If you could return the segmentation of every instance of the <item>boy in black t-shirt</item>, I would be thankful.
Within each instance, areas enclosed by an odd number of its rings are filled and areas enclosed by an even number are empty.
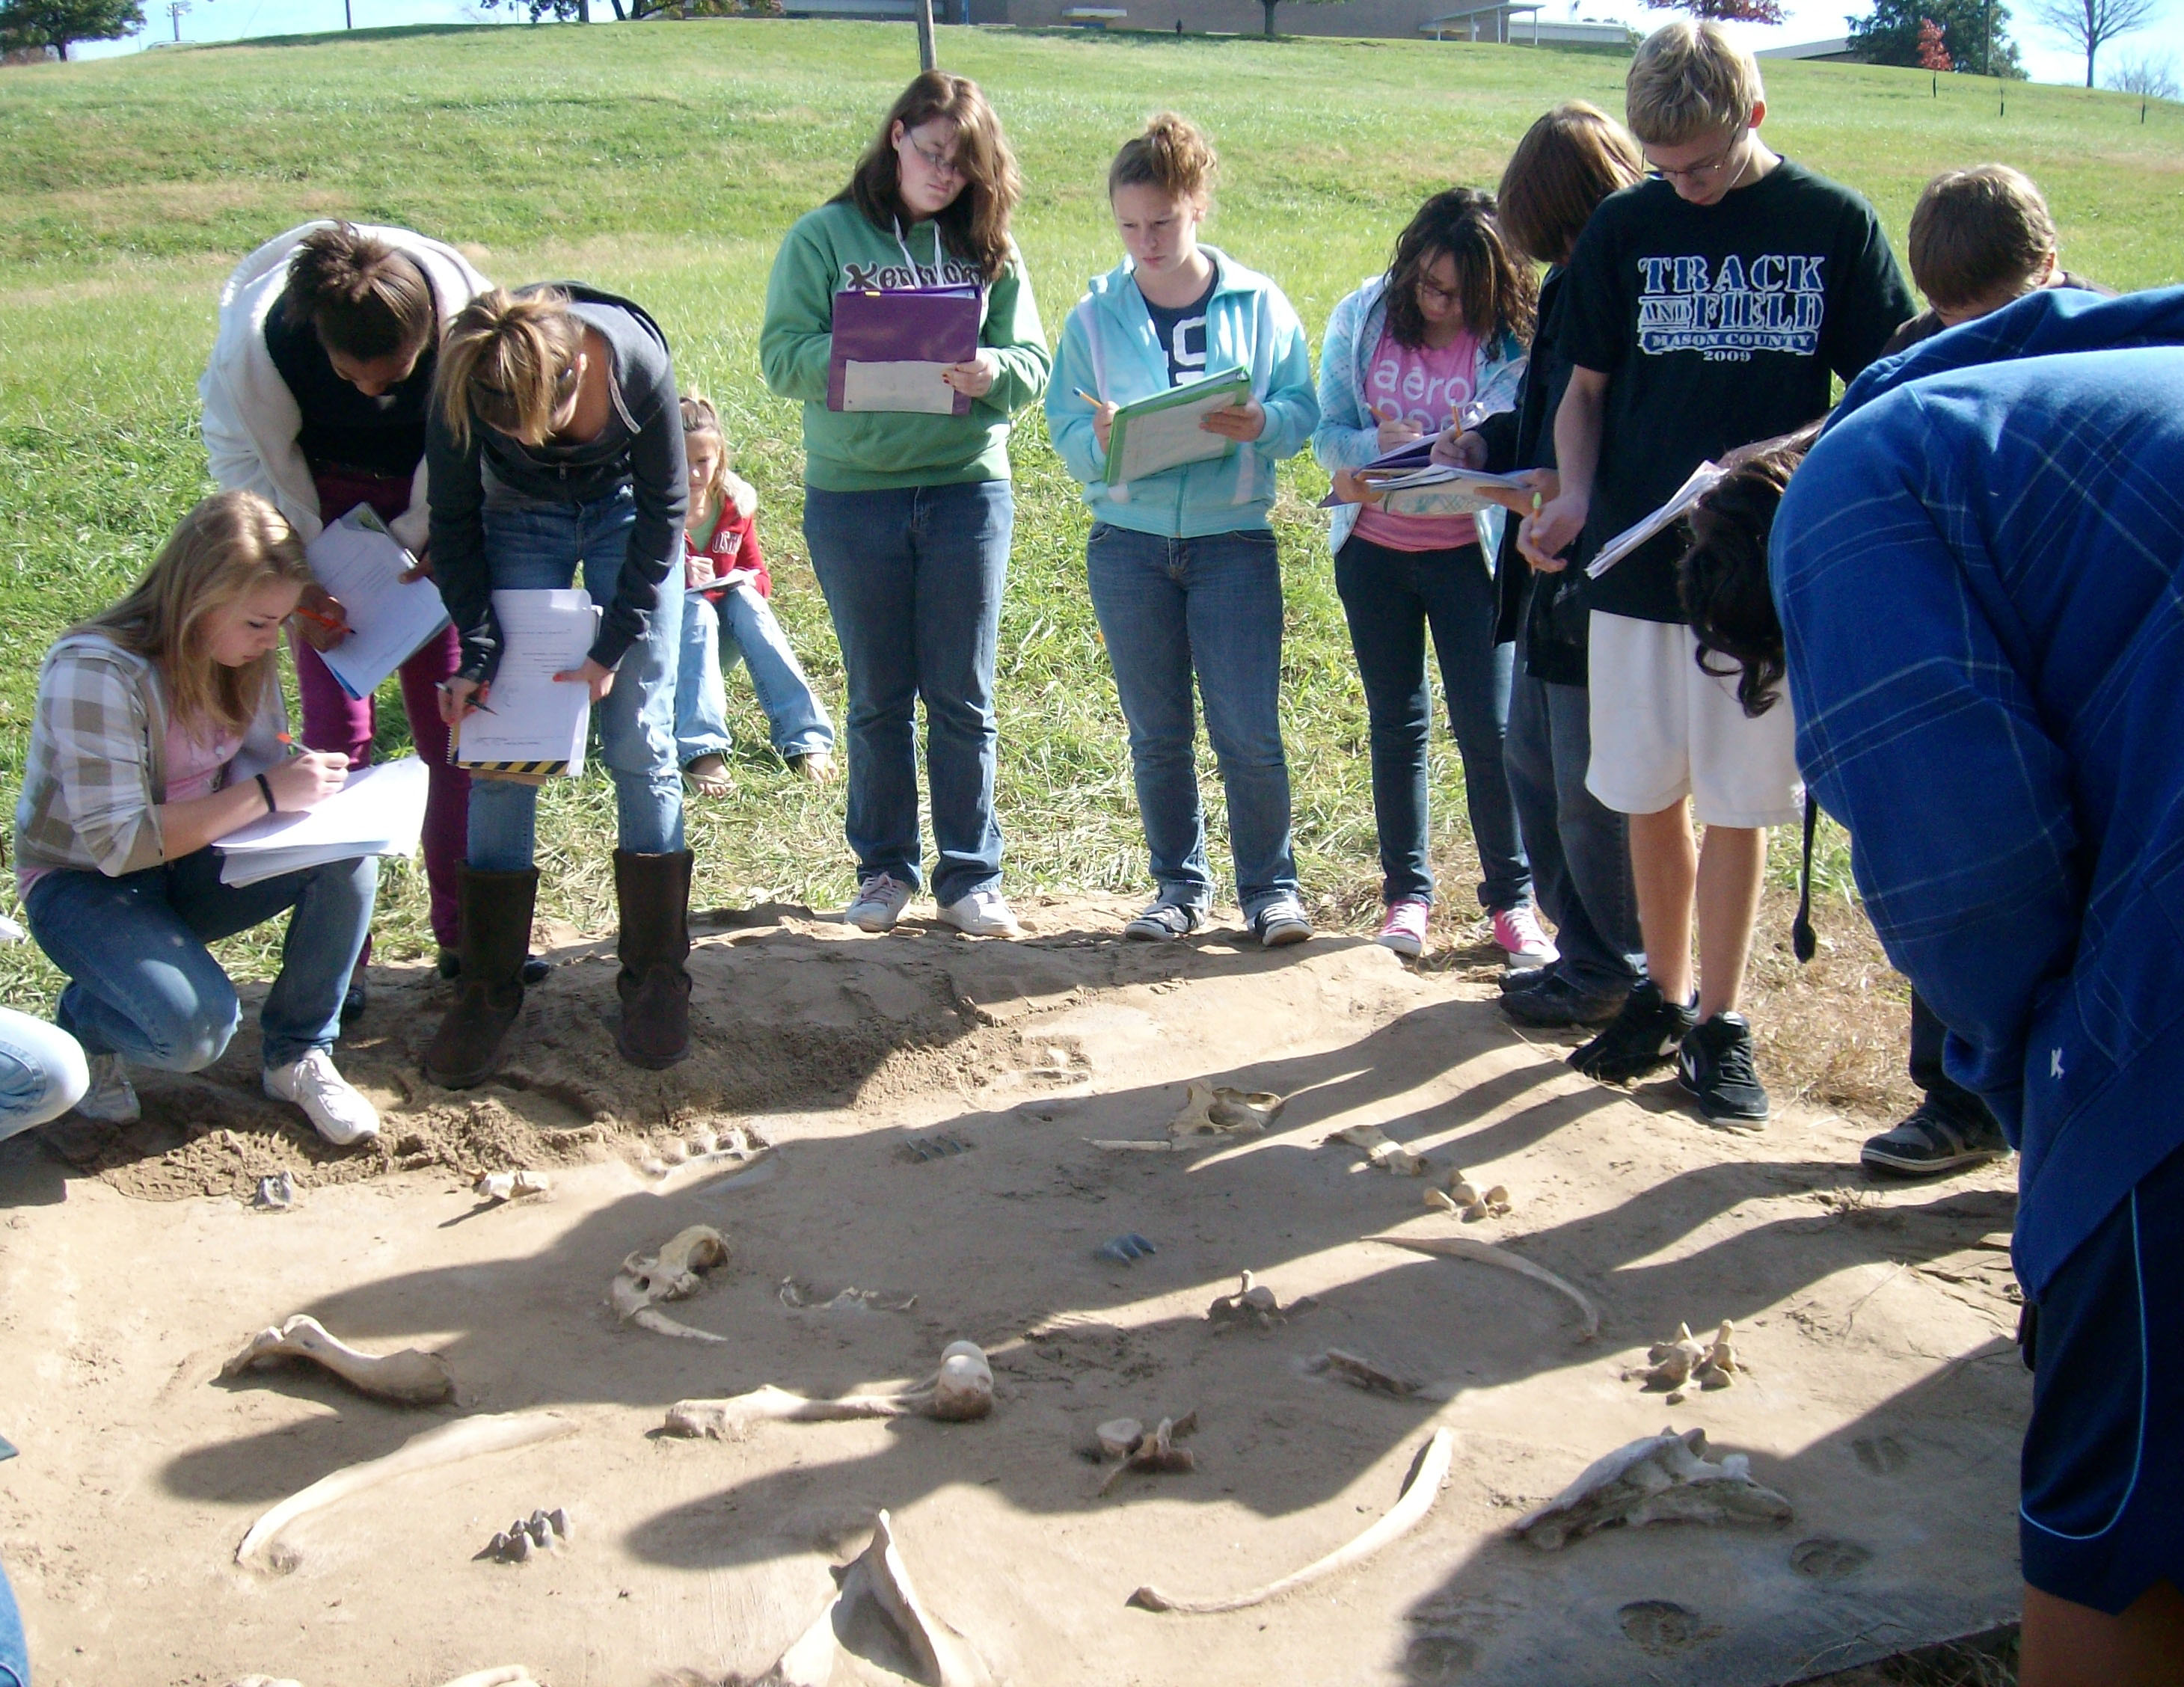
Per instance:
[[[1678,20],[1644,42],[1627,79],[1627,114],[1654,178],[1608,198],[1592,215],[1568,266],[1567,344],[1574,370],[1555,423],[1560,492],[1524,525],[1519,547],[1536,568],[1584,562],[1610,537],[1667,501],[1696,465],[1738,446],[1792,431],[1829,409],[1831,376],[1855,376],[1912,311],[1913,300],[1871,208],[1854,193],[1776,156],[1758,137],[1766,109],[1757,64],[1714,24]],[[1678,536],[1663,533],[1589,584],[1592,754],[1586,786],[1607,808],[1625,813],[1649,974],[1617,1017],[1570,1060],[1581,1072],[1607,1081],[1632,1080],[1675,1058],[1680,1079],[1711,1123],[1758,1129],[1770,1110],[1753,1067],[1751,1027],[1737,1010],[1760,891],[1767,827],[1796,821],[1802,802],[1787,699],[1755,718],[1743,713],[1734,685],[1702,670],[1677,589]],[[1685,799],[1707,829],[1703,850],[1695,849]],[[1701,965],[1694,991],[1691,950],[1695,916]]]

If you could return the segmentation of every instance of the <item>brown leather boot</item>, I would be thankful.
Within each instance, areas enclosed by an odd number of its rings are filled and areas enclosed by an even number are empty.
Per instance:
[[[469,1088],[482,1082],[496,1071],[503,1043],[519,1014],[524,997],[523,971],[528,953],[538,874],[535,869],[515,871],[486,871],[463,867],[459,887],[460,966],[457,996],[426,1053],[425,1071],[430,1081],[447,1088]]]
[[[689,852],[646,854],[617,850],[614,856],[620,927],[618,953],[622,966],[616,982],[622,1010],[617,1036],[618,1052],[632,1064],[652,1070],[667,1067],[686,1058],[688,1052],[690,980],[685,967],[689,946],[687,916],[694,855]]]

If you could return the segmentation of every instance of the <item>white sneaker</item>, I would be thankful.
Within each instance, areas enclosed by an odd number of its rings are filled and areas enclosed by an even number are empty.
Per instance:
[[[336,1146],[347,1147],[377,1136],[381,1121],[370,1103],[337,1072],[326,1050],[315,1049],[295,1062],[284,1066],[265,1068],[262,1085],[267,1096],[298,1105],[322,1136]]]
[[[856,896],[844,910],[843,921],[868,933],[878,933],[888,932],[897,923],[913,892],[911,886],[883,871],[861,881]]]
[[[955,902],[939,907],[939,918],[969,935],[1022,938],[1023,931],[1003,895],[995,888],[976,890]]]
[[[73,1110],[81,1118],[102,1122],[126,1123],[136,1122],[141,1116],[140,1101],[128,1077],[125,1058],[116,1053],[92,1055],[87,1060],[89,1080],[86,1092]]]
[[[1559,958],[1557,946],[1540,925],[1535,907],[1529,902],[1509,910],[1494,911],[1491,921],[1494,943],[1505,952],[1505,965],[1512,968],[1545,966]]]

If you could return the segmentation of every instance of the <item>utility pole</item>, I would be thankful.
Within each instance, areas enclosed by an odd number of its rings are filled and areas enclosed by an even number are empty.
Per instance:
[[[1981,74],[1992,75],[1993,3],[1993,0],[1986,0],[1984,8],[1985,44],[1982,61]]]
[[[170,15],[172,26],[174,43],[180,44],[180,21],[181,15],[192,9],[191,0],[170,0],[166,8]]]
[[[345,29],[354,31],[353,7],[353,0],[343,0],[344,8]]]
[[[932,0],[917,0],[916,22],[921,71],[930,71],[936,67],[936,53]]]

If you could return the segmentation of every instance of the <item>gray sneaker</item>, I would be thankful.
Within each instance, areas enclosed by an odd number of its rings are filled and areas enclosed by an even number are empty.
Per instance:
[[[899,920],[912,894],[912,887],[884,871],[870,876],[861,882],[856,896],[844,912],[844,921],[868,933],[879,933],[890,931]]]
[[[1193,907],[1156,899],[1125,925],[1123,934],[1127,940],[1146,942],[1170,942],[1184,938],[1199,928],[1204,919],[1203,910]]]
[[[74,1111],[79,1117],[102,1122],[121,1123],[135,1122],[142,1116],[140,1101],[128,1077],[125,1059],[117,1053],[92,1055],[88,1061],[89,1083],[83,1096],[76,1103]]]
[[[1299,899],[1292,894],[1281,894],[1262,905],[1251,917],[1251,927],[1263,947],[1269,949],[1302,943],[1312,938],[1314,932]]]

